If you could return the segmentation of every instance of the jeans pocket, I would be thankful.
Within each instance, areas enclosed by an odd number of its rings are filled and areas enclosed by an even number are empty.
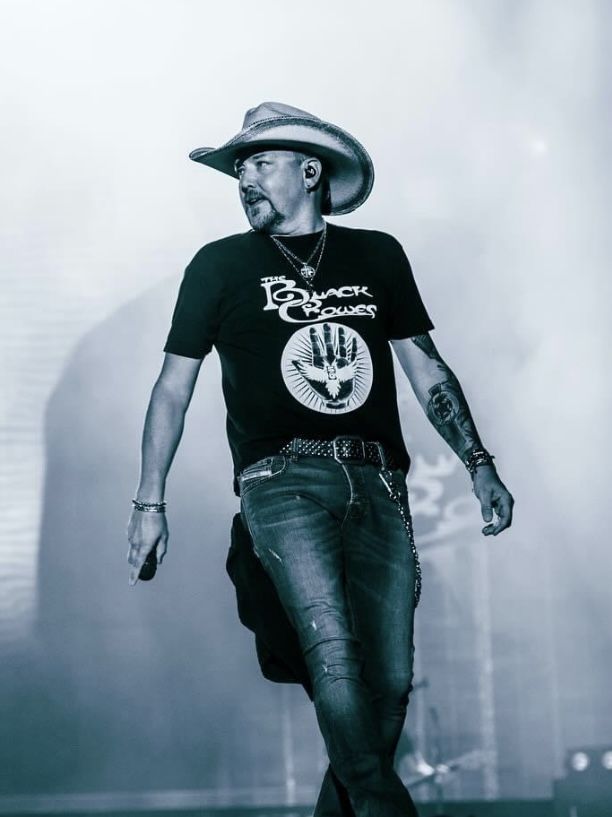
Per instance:
[[[241,496],[250,491],[256,486],[266,482],[282,473],[286,467],[286,457],[283,455],[274,455],[276,456],[264,458],[248,466],[240,472],[238,479]]]

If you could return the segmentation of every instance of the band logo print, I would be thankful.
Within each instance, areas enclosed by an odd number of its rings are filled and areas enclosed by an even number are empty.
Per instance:
[[[321,324],[303,327],[293,334],[286,345],[281,358],[281,370],[286,387],[294,398],[307,408],[323,413],[332,414],[347,413],[360,407],[366,400],[371,389],[373,376],[372,360],[367,345],[358,332],[342,324],[327,322]]]
[[[266,295],[265,311],[277,310],[280,318],[284,321],[292,323],[313,323],[325,319],[348,317],[360,317],[374,319],[377,313],[377,306],[373,301],[373,296],[368,287],[363,285],[347,285],[320,291],[311,291],[299,286],[296,282],[283,276],[262,277],[260,281]],[[355,299],[362,299],[355,304]]]

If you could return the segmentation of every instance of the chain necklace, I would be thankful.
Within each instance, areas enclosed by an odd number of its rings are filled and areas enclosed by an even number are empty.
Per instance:
[[[270,236],[279,250],[285,258],[304,280],[309,287],[312,287],[312,282],[319,268],[325,247],[327,228],[327,223],[324,221],[324,227],[321,235],[314,249],[310,255],[305,261],[290,250],[276,236],[272,235]],[[314,267],[310,264],[317,253],[319,253],[317,261]]]

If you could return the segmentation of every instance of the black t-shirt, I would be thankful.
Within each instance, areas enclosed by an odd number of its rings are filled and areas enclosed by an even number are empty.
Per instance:
[[[434,328],[418,292],[408,259],[398,241],[387,233],[328,224],[325,250],[310,293],[305,283],[267,234],[251,231],[214,241],[201,248],[185,270],[164,352],[202,359],[215,345],[222,366],[222,385],[227,411],[227,433],[236,473],[253,462],[275,453],[292,438],[332,439],[339,435],[355,435],[385,444],[406,473],[411,462],[401,433],[391,352],[389,341],[425,333]],[[320,232],[279,239],[300,258],[307,259],[320,236]]]

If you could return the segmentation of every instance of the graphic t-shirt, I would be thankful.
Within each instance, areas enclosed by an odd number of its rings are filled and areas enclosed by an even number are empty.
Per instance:
[[[407,472],[411,462],[401,433],[390,341],[425,333],[434,328],[420,297],[408,259],[398,241],[387,233],[328,224],[325,249],[310,291],[301,276],[278,249],[269,235],[254,231],[233,235],[203,246],[185,270],[164,352],[200,359],[216,347],[222,367],[222,385],[227,411],[227,433],[236,474],[249,464],[273,454],[294,437],[328,440],[340,435],[358,435],[367,440],[379,441],[391,452],[398,466]],[[322,231],[305,235],[278,237],[299,258],[308,259]]]

